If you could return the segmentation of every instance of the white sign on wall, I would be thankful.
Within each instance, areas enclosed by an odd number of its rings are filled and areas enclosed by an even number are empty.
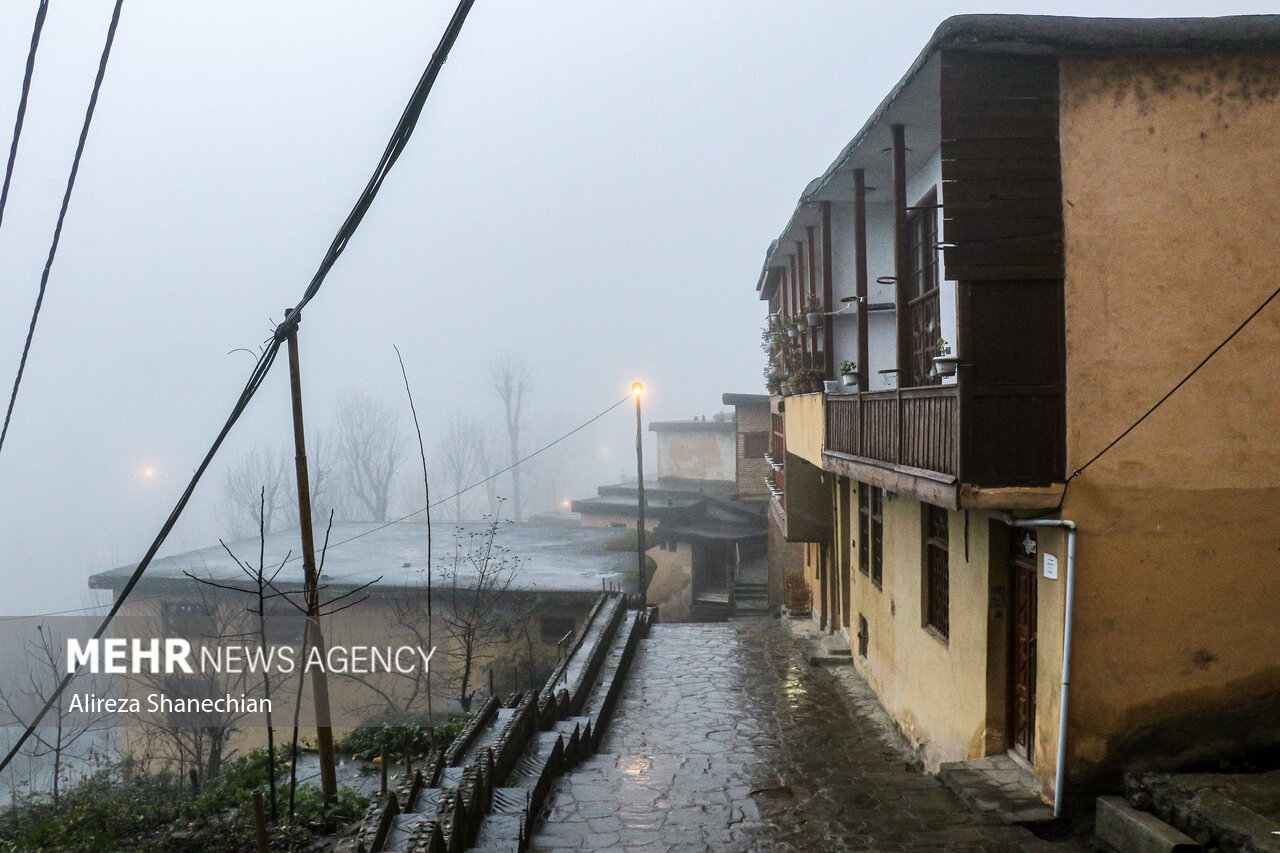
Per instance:
[[[1044,556],[1044,563],[1043,574],[1046,579],[1058,579],[1058,560],[1056,556],[1046,553]]]

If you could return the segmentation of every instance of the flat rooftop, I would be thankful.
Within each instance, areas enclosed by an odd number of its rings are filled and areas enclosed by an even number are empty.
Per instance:
[[[629,553],[603,551],[603,544],[618,535],[616,530],[580,527],[571,522],[534,521],[500,525],[495,542],[520,561],[520,569],[510,588],[529,591],[562,592],[599,592],[602,581],[619,580],[635,558]],[[333,524],[321,581],[337,587],[356,586],[383,577],[377,588],[415,588],[422,585],[427,559],[427,525],[422,520],[396,522],[380,529],[373,523],[342,522]],[[221,582],[242,582],[247,580],[219,543],[209,547],[153,560],[142,580],[142,585],[188,580],[183,572]],[[276,583],[288,589],[302,584],[299,530],[293,528],[268,534],[265,541],[265,563],[270,571],[289,558]],[[465,548],[472,537],[482,535],[487,525],[477,522],[459,524],[445,521],[432,523],[432,553],[436,584],[446,560],[451,567],[459,535]],[[120,590],[136,567],[134,563],[92,575],[88,582],[91,589]],[[239,558],[256,566],[259,550],[257,536],[226,543]],[[474,571],[462,560],[459,569],[460,582],[474,581]],[[317,526],[315,544],[318,563],[324,537],[324,529]]]

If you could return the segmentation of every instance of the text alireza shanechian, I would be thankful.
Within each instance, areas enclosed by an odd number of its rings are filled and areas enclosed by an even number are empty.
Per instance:
[[[83,643],[73,638],[67,641],[66,667],[68,673],[83,672],[113,674],[227,674],[260,673],[281,674],[322,672],[354,675],[384,673],[407,675],[427,672],[437,648],[425,650],[417,646],[334,645],[325,650],[312,646],[303,651],[293,646],[202,645],[194,650],[190,642],[181,638],[121,639],[91,639]],[[214,712],[271,711],[269,700],[241,696],[238,700],[229,695],[220,698],[182,699],[153,694],[146,697],[147,711],[178,712],[189,711]],[[143,709],[140,699],[107,699],[88,694],[72,696],[70,711],[136,712]]]

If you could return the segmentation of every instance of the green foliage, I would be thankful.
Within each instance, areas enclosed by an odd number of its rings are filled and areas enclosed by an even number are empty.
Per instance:
[[[447,748],[461,731],[467,719],[465,715],[451,715],[448,722],[444,725],[430,726],[420,723],[392,725],[388,724],[358,727],[334,744],[338,752],[351,755],[352,759],[372,760],[380,755],[383,745],[387,748],[388,754],[403,760],[407,739],[411,754],[416,757],[424,756],[434,750]]]
[[[206,784],[198,797],[184,796],[183,789],[171,775],[147,775],[126,760],[86,777],[66,792],[57,813],[46,799],[31,799],[0,812],[0,850],[52,853],[96,853],[108,850],[123,853],[240,853],[253,847],[254,836],[252,798],[255,791],[269,797],[267,751],[261,749],[227,764],[221,777]],[[287,822],[288,766],[283,749],[277,753],[277,804],[282,822],[270,830],[273,850],[297,850],[317,835],[342,831],[360,819],[369,800],[344,787],[333,802],[325,805],[322,793],[312,785],[301,785],[297,791],[295,820]]]

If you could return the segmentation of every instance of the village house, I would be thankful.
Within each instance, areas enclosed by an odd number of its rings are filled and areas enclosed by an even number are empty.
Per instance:
[[[1122,770],[1203,766],[1262,754],[1280,744],[1280,621],[1273,612],[1280,597],[1280,404],[1259,370],[1280,345],[1280,305],[1259,309],[1280,282],[1280,260],[1265,235],[1280,213],[1280,172],[1273,167],[1280,130],[1280,17],[1128,20],[983,15],[949,18],[829,168],[805,188],[792,217],[768,251],[756,290],[770,308],[765,332],[772,414],[770,536],[804,547],[803,568],[771,564],[774,580],[811,595],[815,621],[849,646],[854,662],[930,767],[1009,753],[1028,770],[1025,783],[1054,805],[1116,785]]]
[[[461,691],[500,694],[541,684],[567,646],[603,588],[621,585],[628,555],[605,550],[609,532],[550,520],[499,525],[491,540],[487,523],[432,524],[432,597],[427,618],[427,524],[408,520],[381,527],[351,522],[333,523],[321,573],[322,624],[326,647],[335,650],[329,682],[333,726],[340,732],[371,722],[424,719],[431,708],[437,721],[461,709]],[[255,586],[220,545],[155,559],[113,623],[116,638],[182,638],[213,649],[259,647]],[[271,685],[276,727],[291,719],[303,647],[304,613],[288,601],[303,602],[299,531],[294,528],[227,544],[239,560],[258,566],[260,549],[267,576],[275,578],[266,603],[266,646],[273,649],[289,648],[295,666]],[[172,743],[183,739],[182,729],[226,729],[226,749],[265,744],[265,715],[225,713],[212,720],[144,713],[123,723],[123,747],[140,756],[173,757]],[[193,667],[197,671],[121,676],[111,690],[117,696],[143,698],[152,694],[265,697],[260,675]],[[372,663],[372,654],[362,651],[359,666],[349,649],[415,648],[429,655],[431,679],[402,652],[393,672]],[[130,565],[93,575],[88,585],[118,594],[135,568]],[[302,725],[315,725],[309,686],[303,695]],[[320,561],[325,530],[315,547]]]
[[[763,514],[768,495],[763,474],[769,468],[762,455],[768,443],[769,399],[765,395],[725,394],[722,402],[735,407],[734,415],[720,414],[688,420],[651,422],[648,428],[657,435],[657,479],[645,483],[646,554],[653,561],[652,576],[646,578],[649,603],[658,605],[663,622],[717,620],[736,614],[763,613],[769,610],[765,553],[767,537]],[[638,516],[638,488],[634,482],[599,487],[595,497],[572,501],[571,510],[580,515],[582,526],[635,530]]]

